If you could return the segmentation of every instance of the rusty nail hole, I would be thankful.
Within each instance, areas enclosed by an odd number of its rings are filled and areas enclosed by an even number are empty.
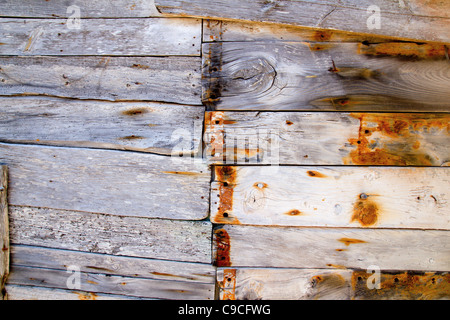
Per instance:
[[[357,144],[361,144],[361,140],[360,142],[358,139]]]
[[[358,278],[358,281],[361,281],[362,279],[362,277],[360,275]]]
[[[223,215],[223,217],[227,218],[229,216],[227,212],[224,212]]]
[[[418,195],[417,200],[420,200],[422,198],[419,196]]]
[[[396,282],[399,282],[399,279],[398,278],[394,278],[395,283]]]
[[[369,130],[365,130],[365,132],[367,135],[370,131]]]
[[[221,121],[217,120],[216,119],[215,124],[220,124],[220,122]]]
[[[233,280],[231,278],[227,278],[227,281],[230,282]]]
[[[367,199],[368,198],[367,194],[363,193],[361,193],[360,196],[361,199]]]
[[[223,183],[224,186],[228,186],[228,183],[226,182]]]

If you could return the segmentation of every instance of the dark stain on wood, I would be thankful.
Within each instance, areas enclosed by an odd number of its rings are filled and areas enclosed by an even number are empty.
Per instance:
[[[119,139],[126,140],[136,140],[145,139],[145,137],[141,136],[133,135],[129,135],[131,136],[126,136]]]
[[[318,178],[326,178],[327,176],[317,171],[310,170],[308,171],[307,172],[308,176]]]
[[[311,293],[308,293],[308,299],[318,299],[329,296],[333,292],[337,292],[347,285],[347,281],[345,279],[341,274],[335,273],[328,274],[322,274],[311,277],[310,282],[310,286],[312,290]]]
[[[214,218],[214,223],[225,223],[240,224],[239,220],[234,216],[232,215],[234,186],[236,182],[236,171],[235,167],[229,166],[217,166],[215,168],[216,180],[219,181],[219,203],[217,212]]]
[[[367,242],[359,239],[347,238],[341,238],[337,240],[343,243],[347,246],[350,246],[352,244],[356,244],[365,243]]]
[[[403,272],[381,272],[380,277],[380,289],[369,289],[366,281],[370,281],[374,278],[368,279],[373,275],[364,271],[355,271],[352,275],[352,287],[355,299],[368,299],[372,300],[385,299],[427,300],[450,299],[450,274],[447,272],[426,272],[424,273],[411,271]]]
[[[230,238],[226,230],[222,229],[216,229],[214,232],[214,237],[216,248],[216,254],[215,265],[218,267],[226,267],[231,266],[230,253]]]
[[[135,116],[144,114],[149,112],[149,110],[148,108],[138,107],[139,108],[134,108],[122,111],[122,114],[128,116]]]
[[[331,31],[321,30],[320,32],[319,30],[314,32],[313,37],[314,40],[319,42],[322,41],[329,41],[332,37],[333,36],[333,32]]]
[[[286,120],[286,124],[290,126],[291,125],[294,123],[288,120]]]
[[[223,64],[223,58],[222,43],[218,42],[213,44],[209,45],[209,49],[205,54],[205,64],[203,67],[202,78],[203,86],[205,89],[202,95],[202,101],[205,105],[209,106],[213,105],[219,101],[225,86],[224,80],[221,75]]]
[[[296,209],[293,209],[285,213],[286,215],[291,216],[297,216],[302,215],[302,212]]]
[[[389,42],[387,43],[369,44],[367,45],[362,43],[358,45],[357,53],[369,56],[394,57],[402,58],[410,60],[413,59],[445,59],[448,55],[448,48],[442,44],[425,43],[399,42]]]

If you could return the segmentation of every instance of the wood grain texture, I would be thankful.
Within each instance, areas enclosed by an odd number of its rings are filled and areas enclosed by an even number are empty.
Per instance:
[[[269,1],[262,1],[254,0],[242,2],[225,0],[212,2],[205,0],[155,0],[156,6],[162,13],[170,15],[178,15],[219,19],[234,19],[295,25],[316,28],[341,30],[410,39],[416,39],[432,41],[450,42],[450,32],[447,27],[450,9],[448,2],[439,1],[425,2],[421,0],[404,1],[372,0],[359,1],[355,0],[341,1],[336,0],[330,1],[289,1],[285,0]],[[375,23],[376,17],[379,17],[379,24]]]
[[[69,9],[71,5],[79,7],[79,13],[81,18],[100,18],[143,17],[141,18],[159,16],[160,14],[156,8],[153,0],[135,0],[131,1],[123,0],[99,0],[95,1],[85,0],[72,0],[69,2],[62,0],[43,1],[39,0],[21,0],[20,2],[13,0],[5,0],[0,3],[0,8],[1,16],[6,17],[22,17],[45,18],[69,18],[75,13],[73,9]]]
[[[449,210],[450,170],[446,168],[350,167],[300,167],[247,166],[243,167],[216,167],[215,177],[211,190],[211,220],[216,223],[291,226],[396,228],[450,229]]]
[[[200,160],[196,161],[192,158],[183,157],[179,158],[132,152],[74,148],[66,148],[22,145],[0,144],[0,161],[8,165],[11,174],[9,200],[10,205],[19,205],[83,211],[125,216],[134,216],[188,220],[202,220],[208,215],[208,200],[210,177],[209,167]]]
[[[446,231],[429,230],[371,229],[325,228],[267,227],[257,226],[226,225],[214,231],[214,250],[215,264],[220,267],[267,267],[290,268],[326,268],[335,267],[340,269],[345,268],[365,269],[374,264],[382,270],[450,271],[450,250],[449,246],[450,232]]]
[[[203,101],[217,110],[291,110],[352,111],[449,111],[450,90],[446,84],[450,78],[450,65],[447,59],[449,50],[445,45],[395,42],[376,44],[362,43],[284,42],[268,41],[256,42],[229,42],[209,43],[203,44]]]
[[[66,100],[54,99],[24,98],[16,97],[12,98],[0,98],[0,140],[4,142],[39,144],[61,146],[84,147],[140,151],[168,155],[173,153],[196,154],[200,152],[200,146],[204,113],[204,107],[148,102],[109,102]]]
[[[9,229],[9,214],[7,194],[8,192],[8,171],[7,166],[0,165],[0,249],[1,247],[0,256],[0,300],[6,299],[6,295],[4,290],[4,286],[6,282],[7,278],[9,274],[10,260],[10,252]]]
[[[165,18],[133,19],[93,19],[81,20],[80,29],[69,29],[65,19],[17,19],[5,18],[0,20],[2,27],[0,34],[2,41],[0,48],[0,55],[57,55],[61,56],[86,55],[94,55],[109,56],[113,55],[126,56],[163,56],[174,55],[199,56],[201,49],[201,19],[169,19]]]
[[[168,281],[139,278],[135,278],[107,275],[95,273],[86,273],[82,272],[80,275],[80,289],[74,289],[95,293],[99,292],[147,298],[186,300],[210,300],[214,298],[214,285],[197,283],[173,281]],[[67,289],[67,281],[71,274],[64,270],[59,270],[40,268],[34,268],[18,266],[13,268],[8,283],[15,285],[40,286]]]
[[[384,165],[407,166],[441,166],[450,162],[450,151],[448,147],[450,140],[450,113],[370,113],[316,112],[312,113],[300,112],[231,112],[215,111],[206,113],[204,140],[206,144],[206,155],[211,163],[245,164],[249,163],[274,164],[342,165]]]
[[[211,263],[211,223],[199,221],[183,221],[129,217],[122,217],[82,212],[40,208],[11,206],[10,212],[11,243],[18,245],[42,246],[43,247],[134,257],[205,263]],[[112,261],[123,261],[118,258]],[[85,259],[80,258],[80,263]]]
[[[379,270],[379,277],[368,270],[316,269],[258,268],[218,268],[217,279],[220,289],[220,300],[227,300],[352,300],[450,300],[450,280],[448,272],[413,272],[409,271],[397,272]]]
[[[350,284],[351,274],[350,270],[286,269],[271,269],[239,268],[235,269],[225,268],[219,268],[217,271],[217,279],[220,290],[219,295],[220,300],[349,300],[351,296]]]
[[[120,100],[138,100],[171,102],[196,105],[201,104],[200,65],[200,57],[102,57],[98,56],[76,57],[8,57],[2,56],[0,60],[0,95],[44,95],[83,99]]]

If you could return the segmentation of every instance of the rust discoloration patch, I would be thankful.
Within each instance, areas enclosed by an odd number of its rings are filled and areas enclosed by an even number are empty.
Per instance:
[[[380,275],[380,289],[369,289],[367,285],[367,281],[372,274],[361,271],[355,271],[352,275],[352,279],[351,283],[355,299],[396,299],[419,300],[427,300],[450,299],[450,274],[447,272],[438,273],[432,272],[421,273],[417,272],[382,272]]]
[[[236,269],[225,269],[223,272],[223,280],[219,284],[221,288],[222,298],[222,300],[236,300],[235,294],[236,284]]]
[[[288,120],[286,120],[286,124],[289,126],[293,124],[294,123]]]
[[[378,221],[379,213],[379,209],[376,203],[371,200],[367,199],[362,199],[360,196],[359,199],[355,204],[353,210],[353,214],[350,222],[358,221],[362,226],[366,227],[374,225]]]
[[[130,67],[138,69],[142,69],[147,70],[145,69],[149,69],[151,68],[147,65],[138,64],[134,64]]]
[[[297,216],[302,215],[302,212],[296,209],[293,209],[285,213],[286,215],[291,216]]]
[[[367,45],[362,43],[358,45],[357,53],[372,56],[385,56],[405,58],[412,59],[410,58],[419,59],[446,59],[449,53],[448,49],[445,45],[441,44],[425,43],[421,44],[406,42],[390,42],[386,43],[372,44]]]
[[[342,290],[343,287],[347,286],[347,281],[341,274],[337,273],[328,273],[326,274],[322,274],[316,275],[310,278],[310,282],[311,292],[308,296],[309,299],[319,299],[327,296],[332,292]]]
[[[315,31],[313,35],[313,39],[316,41],[328,41],[332,38],[333,34],[333,32],[332,31],[324,30],[316,31]]]
[[[222,228],[214,231],[214,237],[216,248],[216,254],[215,265],[218,267],[226,267],[231,266],[230,251],[230,238],[226,230]]]
[[[136,107],[138,108],[134,108],[122,111],[122,114],[128,116],[135,116],[144,114],[149,112],[150,111],[149,108],[141,107]]]
[[[343,243],[347,246],[351,245],[352,244],[356,244],[365,243],[367,242],[359,239],[347,238],[341,238],[337,240]]]
[[[424,150],[422,148],[419,140],[424,132],[439,131],[439,134],[450,135],[450,115],[446,114],[419,114],[411,113],[405,114],[401,113],[389,114],[352,113],[352,117],[359,119],[360,123],[358,137],[349,139],[349,144],[355,147],[343,160],[344,164],[365,165],[414,165],[427,166],[440,165],[439,159],[435,159]],[[376,133],[376,139],[370,139]]]
[[[216,179],[219,183],[219,202],[217,212],[213,218],[215,223],[240,224],[239,220],[234,216],[232,215],[234,186],[236,182],[236,168],[231,166],[216,166],[215,169]]]
[[[308,176],[318,178],[325,178],[328,176],[317,171],[310,170],[308,171],[307,172]]]
[[[119,139],[124,140],[137,140],[144,139],[146,138],[142,136],[132,135],[131,135],[129,136],[122,137]]]
[[[76,293],[78,295],[78,299],[81,300],[96,300],[98,295],[92,292],[87,292],[83,293],[79,292],[73,292]]]

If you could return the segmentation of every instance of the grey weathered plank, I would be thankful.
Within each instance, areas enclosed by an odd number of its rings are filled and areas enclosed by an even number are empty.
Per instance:
[[[9,274],[10,254],[9,227],[9,214],[7,194],[8,192],[8,171],[6,166],[0,164],[0,251],[0,300],[3,300],[5,298],[4,291],[4,285],[6,281]]]
[[[427,300],[450,299],[450,278],[448,272],[391,272],[377,269],[378,274],[373,274],[370,270],[314,269],[260,268],[219,268],[217,274],[221,300],[272,300],[319,299],[336,300],[340,299],[351,300],[381,300],[386,299],[405,300]]]
[[[202,220],[208,215],[208,201],[210,174],[208,166],[200,160],[186,157],[172,157],[141,153],[106,150],[4,144],[0,143],[0,161],[8,165],[11,174],[9,200],[10,205],[20,205],[84,211],[116,215],[191,220]]]
[[[265,268],[258,269],[254,268],[218,268],[217,273],[217,281],[220,289],[219,296],[220,300],[327,300],[349,300],[351,296],[351,270],[298,269],[276,268],[273,269]]]
[[[98,56],[74,57],[12,57],[2,56],[0,60],[0,95],[45,95],[83,99],[122,100],[139,100],[172,102],[197,105],[201,104],[200,66],[201,62],[199,57],[102,57]]]
[[[203,42],[262,41],[301,41],[324,42],[361,42],[366,41],[372,43],[381,43],[393,41],[391,37],[379,36],[368,34],[362,34],[347,32],[336,30],[314,29],[289,25],[230,20],[217,20],[205,19],[203,22]]]
[[[194,300],[209,300],[214,298],[214,284],[207,284],[187,282],[157,280],[151,279],[132,277],[126,277],[82,272],[80,275],[80,287],[75,289],[95,293],[107,293],[138,297],[147,298],[171,299]],[[62,289],[68,289],[67,281],[71,274],[66,271],[53,269],[13,266],[11,274],[8,281],[8,284],[18,285],[39,286]]]
[[[46,145],[133,150],[169,155],[173,153],[196,154],[200,151],[200,146],[202,131],[202,122],[204,115],[204,107],[148,102],[109,102],[27,98],[0,98],[0,140],[4,142],[13,142],[42,144]]]
[[[67,266],[78,266],[81,272],[92,273],[98,273],[131,277],[147,278],[151,279],[162,280],[207,283],[211,284],[215,282],[215,268],[210,264],[182,262],[166,260],[147,259],[145,258],[99,254],[95,253],[47,248],[41,247],[21,245],[13,245],[11,249],[11,254],[14,265],[31,267],[63,270],[67,270]]]
[[[199,56],[201,48],[201,36],[202,24],[200,19],[169,19],[165,18],[133,19],[91,19],[81,20],[80,29],[69,29],[65,20],[59,19],[17,19],[5,18],[0,20],[1,27],[0,36],[2,40],[0,47],[0,55],[57,55],[62,56],[83,55],[158,56],[180,55],[191,56]]]
[[[87,0],[72,0],[69,2],[62,0],[43,1],[39,0],[21,0],[20,2],[13,0],[5,0],[0,3],[0,8],[1,16],[20,17],[47,18],[64,17],[68,18],[73,16],[74,14],[79,13],[81,18],[109,18],[132,17],[152,17],[160,15],[155,6],[153,0],[135,0],[131,1],[123,0],[99,0],[95,1]],[[70,6],[75,6],[79,7],[79,12],[77,12]]]
[[[367,269],[374,264],[383,270],[450,271],[450,232],[437,230],[368,229],[326,228],[272,227],[232,225],[226,225],[214,231],[214,250],[215,264],[220,267],[269,267],[292,268],[328,268],[333,267],[344,268]]]
[[[76,290],[69,290],[31,286],[25,286],[8,284],[6,288],[8,295],[8,300],[142,300],[142,298],[120,295],[98,293]]]
[[[264,166],[224,167],[218,166],[215,171],[216,181],[212,183],[211,194],[211,220],[216,223],[288,226],[347,227],[442,229],[450,230],[450,212],[447,204],[450,200],[450,168],[350,167],[288,167]]]
[[[155,0],[156,6],[163,14],[223,19],[232,19],[289,24],[308,27],[340,30],[412,39],[435,41],[450,42],[450,32],[447,27],[450,9],[448,2],[439,1],[432,4],[419,0],[403,1],[375,0],[348,0],[343,2],[338,0],[306,1],[264,1],[252,0],[243,2],[239,1],[176,0]],[[377,20],[375,9],[379,11],[379,24],[373,19]]]
[[[52,248],[135,257],[193,262],[211,263],[211,223],[200,221],[182,221],[133,217],[122,217],[82,212],[39,208],[10,206],[10,213],[11,243]],[[84,260],[80,258],[80,262]]]
[[[449,111],[450,90],[446,84],[450,78],[450,65],[447,60],[448,48],[443,45],[394,42],[377,44],[357,43],[334,43],[280,42],[227,42],[207,43],[203,45],[203,101],[219,110],[324,110],[337,111]]]
[[[206,113],[205,131],[206,155],[212,163],[235,163],[240,164],[251,163],[274,164],[341,165],[355,165],[440,166],[450,162],[450,151],[448,147],[450,140],[450,113],[384,113],[302,112],[229,112],[216,111]],[[270,137],[272,143],[267,143]]]

